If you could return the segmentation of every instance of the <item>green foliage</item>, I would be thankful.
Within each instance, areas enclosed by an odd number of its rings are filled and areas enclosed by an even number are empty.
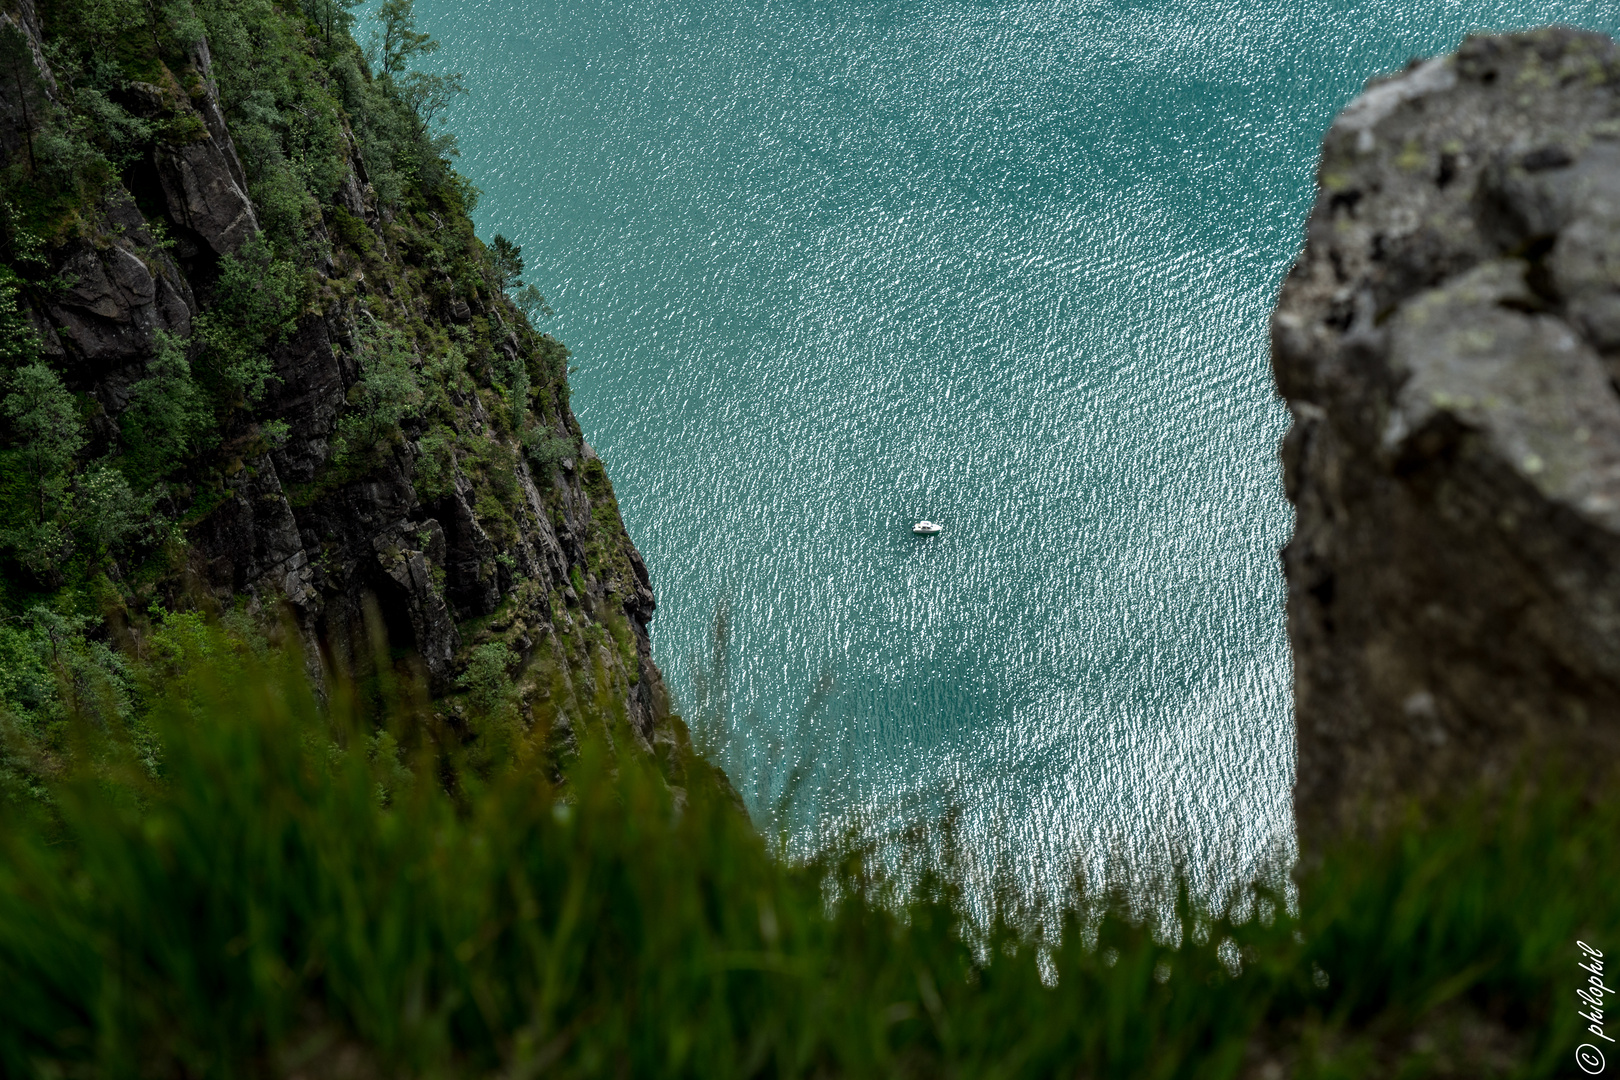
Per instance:
[[[87,714],[99,723],[132,717],[134,686],[132,670],[126,660],[102,642],[86,637],[97,620],[36,605],[1,628],[0,699],[8,716],[42,730],[77,713]]]
[[[271,449],[279,449],[285,445],[291,436],[291,425],[284,420],[274,419],[262,422],[259,426],[259,432],[267,447]]]
[[[102,188],[111,177],[107,162],[87,136],[85,129],[81,125],[65,122],[36,132],[32,140],[32,151],[36,180],[51,188],[68,189],[78,186],[88,193]]]
[[[147,375],[132,388],[128,405],[118,419],[124,451],[121,463],[124,473],[136,490],[145,491],[213,436],[212,410],[204,392],[194,381],[183,343],[167,332],[158,332],[156,354],[147,362]]]
[[[451,73],[443,75],[409,71],[396,79],[397,87],[403,101],[431,131],[444,117],[444,112],[456,97],[468,94],[464,73]],[[455,146],[452,136],[449,141],[438,143],[442,154]],[[435,133],[436,140],[445,138],[442,133]]]
[[[72,507],[71,475],[76,454],[86,443],[77,403],[54,370],[38,360],[11,371],[6,377],[0,417],[4,422],[4,439],[0,449],[0,546],[36,573],[45,573],[68,552],[71,528],[67,516]]]
[[[267,350],[287,339],[303,307],[305,280],[290,260],[279,256],[274,245],[261,233],[221,260],[213,305],[194,320],[194,337],[200,346],[198,361],[204,384],[220,413],[257,403],[273,373]]]
[[[132,490],[124,474],[109,461],[101,460],[90,464],[81,475],[76,486],[76,533],[90,555],[104,557],[133,534],[156,530],[162,523],[153,519],[155,492],[143,499]]]
[[[403,336],[386,325],[372,321],[366,312],[366,316],[355,332],[356,354],[360,375],[348,393],[348,408],[339,422],[333,445],[334,459],[341,464],[374,460],[386,451],[401,435],[400,423],[415,412],[423,398],[415,368],[415,358]]]
[[[204,713],[217,700],[209,695],[208,683],[198,684],[194,677],[201,672],[205,680],[233,681],[260,674],[259,662],[267,654],[256,625],[240,617],[239,611],[226,612],[217,626],[196,611],[169,611],[154,605],[148,610],[146,629],[138,648],[144,681],[158,693],[166,695],[169,707],[183,707],[190,713]]]
[[[468,692],[469,702],[476,711],[486,714],[496,712],[508,703],[513,693],[513,683],[507,671],[516,659],[509,647],[501,643],[491,643],[479,646],[472,651],[466,670],[460,680],[461,687]]]
[[[12,262],[19,266],[44,266],[48,264],[41,254],[45,242],[37,233],[30,230],[22,215],[7,193],[0,193],[0,241]],[[0,296],[0,308],[9,313],[14,311],[14,288]],[[17,275],[11,266],[0,265],[0,278],[15,284]],[[26,327],[27,323],[17,314],[0,315],[9,322],[14,318]],[[0,348],[10,348],[1,344]]]
[[[460,463],[464,472],[474,480],[477,494],[473,507],[476,517],[500,550],[511,547],[518,541],[519,533],[516,517],[522,497],[516,474],[517,464],[515,454],[502,442],[493,439],[476,437],[459,442]]]
[[[59,682],[54,667],[62,654],[61,642],[40,626],[41,617],[54,620],[61,618],[43,607],[36,607],[27,614],[32,617],[0,625],[0,705],[4,710],[8,727],[7,746],[21,748],[23,736],[30,736],[29,743],[47,745],[67,716],[58,691]],[[0,782],[5,784],[5,795],[15,795],[17,756],[15,752],[6,756],[6,762],[11,768]],[[74,645],[82,641],[82,635],[74,633]]]
[[[95,621],[80,615],[68,614],[36,604],[20,616],[0,622],[0,803],[37,801],[48,794],[43,782],[53,757],[64,753],[70,716],[78,715],[104,728],[112,723],[130,725],[135,718],[136,681],[130,663],[105,643],[87,636]],[[155,746],[141,730],[130,731],[137,755],[150,764]]]
[[[331,211],[332,230],[341,241],[352,249],[367,254],[371,253],[375,247],[374,237],[364,221],[352,214],[342,206],[335,206]]]
[[[532,284],[525,284],[520,279],[525,267],[521,254],[521,247],[512,243],[502,235],[497,234],[488,249],[488,256],[498,287],[502,290],[512,290],[512,301],[533,320],[543,315],[550,316],[555,314],[543,296]]]
[[[524,269],[524,263],[521,257],[521,247],[512,243],[502,235],[497,234],[489,248],[490,260],[500,288],[504,290],[520,279]]]
[[[346,105],[361,138],[373,185],[386,202],[400,202],[412,186],[466,213],[476,199],[476,189],[448,168],[444,158],[456,155],[456,139],[442,127],[444,110],[455,97],[467,93],[463,74],[433,74],[406,70],[414,59],[434,52],[439,44],[417,29],[413,0],[386,0],[378,9],[367,57],[377,79],[345,78]]]
[[[408,71],[410,62],[433,51],[437,44],[417,30],[410,0],[389,0],[379,13],[378,78],[372,79],[351,36],[354,0],[301,0],[299,7],[266,0],[40,0],[47,55],[61,88],[56,103],[45,92],[26,38],[9,24],[0,31],[0,82],[8,83],[7,99],[19,113],[27,150],[0,178],[0,185],[32,234],[56,234],[93,212],[96,195],[157,146],[206,137],[206,130],[184,95],[202,92],[193,46],[206,35],[221,104],[262,225],[275,247],[303,267],[320,261],[322,243],[315,227],[345,176],[355,142],[374,188],[385,202],[396,205],[409,196],[436,198],[447,208],[469,209],[477,193],[442,160],[455,152],[454,138],[442,128],[444,110],[466,88],[463,76]],[[136,115],[123,105],[133,95],[151,100],[158,114]]]
[[[482,776],[508,768],[522,756],[523,731],[519,721],[515,686],[509,672],[519,658],[502,642],[491,642],[476,647],[471,651],[465,671],[458,681],[470,708],[469,729],[474,738],[465,764]]]
[[[565,345],[548,334],[541,334],[534,339],[532,349],[531,372],[540,387],[554,391],[565,403],[568,395],[567,373],[570,354]]]
[[[131,33],[152,27],[151,16],[154,12],[137,0],[75,0],[71,3],[46,1],[41,6],[50,37],[60,42],[59,51],[77,54],[63,58],[71,61],[79,55],[92,55],[129,62],[133,59]]]
[[[324,60],[313,52],[304,32],[307,25],[266,0],[198,0],[197,7],[207,30],[221,102],[263,227],[279,251],[307,260],[314,260],[310,230],[346,174],[346,141],[343,134],[342,72],[353,65],[352,56],[339,46],[348,39],[337,27],[348,16],[341,3],[317,9],[336,35]]]
[[[116,174],[95,143],[95,121],[123,112],[99,97],[94,104],[101,106],[95,116],[66,109],[52,100],[39,73],[31,45],[18,26],[9,21],[0,28],[0,77],[8,110],[16,109],[16,120],[24,137],[25,153],[14,158],[0,176],[8,203],[22,206],[30,227],[53,233],[72,208],[98,195]]]
[[[16,306],[17,282],[14,276],[0,276],[0,369],[0,513],[0,550],[42,579],[55,575],[77,547],[92,555],[105,555],[125,538],[152,525],[152,500],[138,497],[123,474],[103,460],[81,467],[77,459],[87,442],[79,401],[67,389],[57,373],[37,357],[37,340]]]
[[[526,455],[536,472],[542,476],[554,466],[578,453],[574,439],[556,434],[545,428],[536,426],[525,432],[523,443]]]
[[[349,34],[354,24],[354,17],[349,10],[358,5],[360,0],[303,0],[303,9],[307,15],[316,25],[329,45],[333,42],[334,36],[345,36]]]
[[[154,509],[191,496],[187,519],[196,521],[218,497],[217,466],[207,455],[226,440],[234,458],[277,446],[291,434],[284,423],[252,416],[274,374],[271,357],[307,310],[355,303],[350,271],[357,255],[374,287],[406,299],[357,356],[361,375],[335,440],[342,466],[321,482],[352,479],[415,422],[456,426],[477,389],[464,349],[477,349],[477,382],[488,384],[488,324],[475,345],[464,331],[445,348],[444,333],[395,312],[490,296],[484,258],[466,215],[479,193],[448,166],[454,140],[442,130],[445,109],[465,88],[463,77],[410,70],[436,47],[417,27],[412,4],[394,0],[380,10],[378,68],[372,71],[352,38],[354,0],[36,0],[45,57],[57,85],[48,95],[30,41],[9,22],[0,28],[0,88],[22,141],[0,174],[0,351],[0,546],[10,606],[55,590],[80,589],[104,568],[121,582],[156,545],[180,536]],[[77,394],[40,355],[20,292],[27,289],[35,306],[66,278],[45,278],[68,244],[98,243],[125,233],[155,272],[172,273],[163,253],[173,251],[202,306],[187,340],[160,335],[156,350],[115,416],[99,416],[105,393]],[[167,212],[148,175],[121,177],[125,170],[145,170],[171,146],[208,137],[198,108],[204,94],[216,91],[264,232],[219,261],[168,239]],[[483,391],[499,431],[521,431],[528,389],[521,363],[503,381],[504,407]],[[456,480],[453,440],[430,437],[418,481],[429,492],[447,492]],[[353,169],[387,211],[377,231],[339,205],[336,193]],[[122,178],[147,221],[146,230],[109,223],[105,192]],[[510,520],[512,476],[477,500],[496,525]],[[197,46],[206,34],[211,71]]]
[[[455,431],[442,424],[434,424],[418,441],[418,451],[412,481],[417,497],[423,504],[430,504],[451,494],[455,487],[456,463],[454,451],[456,443]]]
[[[518,733],[509,758],[474,770],[458,735],[401,705],[382,728],[364,725],[342,688],[323,709],[293,657],[281,669],[215,644],[195,620],[182,618],[184,651],[235,658],[184,669],[186,696],[160,702],[149,719],[159,753],[144,755],[118,727],[76,726],[65,763],[36,781],[46,795],[0,808],[0,985],[30,988],[0,1013],[0,1070],[9,1076],[108,1075],[135,1060],[154,1075],[278,1072],[308,1075],[961,1076],[1231,1077],[1266,1074],[1253,1055],[1284,1054],[1295,1077],[1558,1076],[1582,1035],[1571,997],[1579,941],[1616,940],[1617,807],[1544,794],[1487,807],[1476,803],[1379,839],[1334,850],[1301,884],[1298,915],[1263,894],[1248,918],[1179,908],[1177,928],[1137,920],[1120,897],[1066,913],[1060,938],[1035,939],[1014,896],[998,892],[980,917],[958,884],[964,867],[947,834],[934,868],[902,890],[859,845],[795,866],[772,856],[704,764],[679,751],[661,774],[639,753],[611,755],[589,717],[575,723],[581,752],[558,789],[540,730]],[[493,701],[506,663],[492,650],[484,664]]]
[[[142,158],[146,149],[157,138],[158,128],[149,121],[131,114],[110,98],[106,92],[92,85],[80,88],[75,96],[75,103],[98,142],[102,144],[107,158],[114,168],[121,171]]]
[[[430,54],[438,49],[439,43],[431,39],[430,35],[417,31],[413,0],[383,0],[376,17],[380,26],[374,31],[368,58],[382,74],[397,75],[403,73],[414,56]]]
[[[204,31],[189,0],[169,0],[165,2],[141,0],[41,0],[50,37],[57,37],[58,49],[75,50],[81,55],[107,53],[138,73],[149,74],[143,63],[150,63],[155,53],[172,55],[190,48]]]
[[[528,408],[531,386],[529,371],[523,358],[515,353],[504,350],[496,354],[497,360],[493,374],[497,390],[504,392],[507,406],[501,426],[506,434],[522,433],[528,426]]]
[[[533,321],[543,316],[548,317],[556,314],[543,296],[533,284],[524,284],[512,294],[512,301]]]
[[[475,383],[468,371],[468,360],[460,342],[453,340],[443,347],[429,349],[423,361],[423,373],[428,411],[447,421],[453,421],[458,417],[452,395],[465,399],[475,392]]]

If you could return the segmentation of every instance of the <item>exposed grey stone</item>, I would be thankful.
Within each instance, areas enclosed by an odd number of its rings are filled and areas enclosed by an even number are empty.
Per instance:
[[[1326,137],[1305,250],[1284,285],[1272,321],[1274,371],[1295,419],[1283,447],[1286,486],[1296,508],[1296,534],[1284,552],[1298,737],[1296,812],[1307,852],[1331,830],[1388,820],[1402,804],[1537,774],[1550,763],[1583,772],[1620,762],[1620,399],[1613,382],[1620,339],[1620,52],[1601,35],[1554,28],[1522,34],[1471,38],[1454,55],[1432,59],[1373,85],[1341,114]]]
[[[328,319],[312,314],[301,319],[287,341],[272,348],[271,361],[276,378],[267,392],[264,413],[287,423],[296,436],[275,452],[277,467],[289,483],[310,483],[329,454],[329,445],[346,402],[347,383],[334,350],[333,337]]]
[[[175,147],[166,147],[156,155],[159,176],[170,213],[175,222],[199,238],[217,255],[230,254],[259,230],[257,218],[246,192],[234,181],[222,148],[210,137]]]
[[[463,618],[489,614],[499,605],[501,593],[496,572],[496,549],[468,502],[469,489],[458,487],[437,508],[438,517],[445,523],[449,552],[445,568],[448,576],[447,590],[451,602]]]
[[[248,185],[225,120],[218,102],[218,88],[213,76],[211,54],[206,38],[199,38],[192,50],[192,62],[204,84],[204,93],[194,99],[194,104],[203,120],[212,140],[219,149],[233,182],[243,192],[248,191]]]
[[[272,461],[267,455],[250,460],[226,482],[230,493],[193,531],[195,547],[206,568],[202,576],[223,600],[244,592],[280,594],[297,606],[308,606],[315,598],[309,575],[301,572],[309,565],[297,524]]]
[[[454,656],[461,643],[461,638],[434,578],[433,565],[443,565],[447,547],[444,532],[435,519],[419,522],[402,520],[372,539],[378,561],[391,581],[399,587],[408,611],[416,646],[434,680],[441,685],[448,685],[452,673]]]
[[[206,244],[216,256],[231,253],[260,229],[248,191],[246,179],[217,100],[217,89],[212,80],[211,63],[206,41],[199,41],[191,58],[203,81],[203,92],[194,102],[190,99],[174,102],[175,112],[197,116],[206,137],[177,146],[165,146],[156,152],[154,161],[171,217],[179,225]]]
[[[59,335],[78,356],[99,366],[151,352],[156,330],[166,330],[182,337],[190,332],[189,291],[160,276],[155,279],[145,259],[132,248],[128,239],[120,238],[101,247],[85,241],[72,248],[62,264],[62,272],[74,284],[63,290],[49,310],[53,323],[66,333]]]

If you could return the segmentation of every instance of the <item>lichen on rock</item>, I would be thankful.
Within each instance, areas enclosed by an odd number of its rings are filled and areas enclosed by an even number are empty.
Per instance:
[[[1296,533],[1284,552],[1298,739],[1295,808],[1306,851],[1334,829],[1389,822],[1405,805],[1540,776],[1546,767],[1599,776],[1620,760],[1620,96],[1620,50],[1604,35],[1549,28],[1521,34],[1471,37],[1457,51],[1373,84],[1342,112],[1325,139],[1305,249],[1283,286],[1272,320],[1273,371],[1294,416],[1283,446],[1286,489],[1296,508]]]

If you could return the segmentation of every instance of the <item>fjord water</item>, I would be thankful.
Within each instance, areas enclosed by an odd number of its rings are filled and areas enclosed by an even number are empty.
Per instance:
[[[811,0],[419,0],[421,26],[444,43],[432,67],[466,72],[472,93],[451,110],[465,172],[481,190],[480,235],[512,237],[557,314],[539,323],[575,351],[575,410],[610,471],[631,536],[647,557],[660,607],[652,627],[655,656],[688,714],[724,712],[736,737],[725,763],[763,821],[796,761],[816,757],[788,819],[798,840],[854,813],[890,823],[956,806],[968,846],[1035,884],[1179,851],[1206,893],[1252,873],[1262,855],[1291,845],[1292,715],[1279,553],[1292,527],[1275,448],[1288,423],[1267,370],[1266,313],[1302,239],[1318,143],[1333,115],[1369,76],[1455,46],[1466,31],[1560,21],[1615,32],[1612,2],[1121,0],[818,2]],[[716,605],[729,609],[726,672],[712,672]],[[923,517],[946,527],[926,540],[909,531]]]

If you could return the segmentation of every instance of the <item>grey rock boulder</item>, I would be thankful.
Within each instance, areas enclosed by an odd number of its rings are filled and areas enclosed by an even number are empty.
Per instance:
[[[62,262],[61,273],[71,284],[61,292],[50,307],[53,337],[96,370],[153,350],[157,331],[167,331],[181,338],[190,333],[193,301],[187,284],[165,254],[134,245],[138,232],[99,244],[80,241]]]
[[[396,588],[407,612],[416,647],[433,679],[442,684],[449,684],[455,652],[461,646],[461,639],[433,572],[434,567],[443,565],[447,547],[444,533],[437,520],[429,519],[421,522],[401,521],[372,539],[379,564]]]
[[[206,41],[199,43],[191,59],[202,80],[202,92],[195,100],[188,98],[174,101],[175,112],[196,118],[200,136],[192,141],[160,148],[153,157],[171,219],[218,256],[229,254],[259,231],[259,222],[247,189],[246,179],[217,100]]]
[[[1620,326],[1620,51],[1604,36],[1550,28],[1522,34],[1471,38],[1457,51],[1373,84],[1341,114],[1326,137],[1305,249],[1283,287],[1271,323],[1274,372],[1294,417],[1283,447],[1286,488],[1296,507],[1296,534],[1284,552],[1298,738],[1295,805],[1304,851],[1334,831],[1387,822],[1406,807],[1559,769],[1570,775],[1602,776],[1620,757]]]

